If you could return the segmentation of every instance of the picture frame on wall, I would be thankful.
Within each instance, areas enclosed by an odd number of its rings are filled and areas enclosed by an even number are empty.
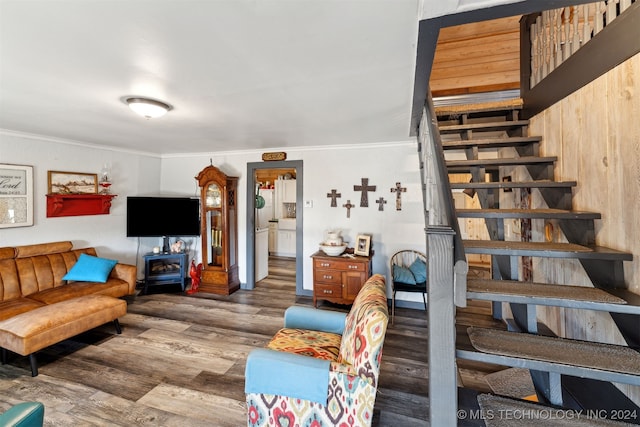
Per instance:
[[[24,165],[0,164],[0,228],[22,227],[33,226],[33,166]]]
[[[98,181],[97,174],[76,172],[54,171],[48,171],[48,194],[98,194]]]
[[[371,240],[371,235],[358,235],[356,239],[356,244],[354,248],[354,254],[362,256],[369,256],[370,252]]]

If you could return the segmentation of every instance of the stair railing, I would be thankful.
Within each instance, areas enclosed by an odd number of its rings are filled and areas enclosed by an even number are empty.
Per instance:
[[[418,133],[418,144],[425,220],[428,285],[428,310],[429,402],[429,414],[430,426],[457,426],[457,376],[455,358],[455,306],[466,307],[466,284],[468,268],[451,190],[431,92],[429,90]]]
[[[572,55],[605,27],[631,6],[634,0],[608,0],[544,11],[539,14],[531,25],[530,32],[531,61],[530,88],[532,88]]]

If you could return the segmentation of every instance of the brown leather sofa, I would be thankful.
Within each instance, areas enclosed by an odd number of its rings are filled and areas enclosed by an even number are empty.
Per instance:
[[[126,313],[126,302],[117,299],[135,293],[136,267],[132,265],[117,263],[110,273],[105,283],[62,280],[82,254],[97,256],[95,248],[74,249],[71,241],[49,243],[0,248],[0,345],[3,363],[6,363],[6,349],[31,358],[32,375],[37,375],[34,353],[45,347],[110,321],[114,321],[119,332],[117,318]]]

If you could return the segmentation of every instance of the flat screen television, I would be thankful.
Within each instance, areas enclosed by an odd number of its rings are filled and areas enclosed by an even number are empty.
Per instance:
[[[127,237],[175,237],[200,236],[200,206],[199,198],[191,197],[164,197],[142,196],[127,196],[126,233]]]

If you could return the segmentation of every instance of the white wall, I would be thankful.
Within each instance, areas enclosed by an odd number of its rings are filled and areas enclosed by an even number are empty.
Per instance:
[[[114,258],[127,263],[136,264],[138,245],[138,238],[126,238],[126,196],[159,192],[160,185],[160,158],[139,153],[111,150],[75,142],[5,131],[0,131],[0,163],[27,165],[34,166],[34,225],[30,227],[0,228],[0,246],[13,246],[64,240],[71,240],[75,247],[95,246],[99,255]],[[111,162],[113,179],[112,193],[116,195],[109,215],[96,215],[46,218],[46,196],[48,189],[48,170],[93,173],[99,174],[104,162]],[[141,253],[148,252],[150,247],[158,244],[156,239],[141,239]],[[139,264],[139,278],[142,269]]]
[[[313,202],[313,208],[298,207],[298,211],[303,211],[303,237],[304,289],[312,290],[312,272],[310,255],[317,251],[319,243],[323,241],[329,229],[338,228],[342,230],[343,238],[353,246],[357,234],[371,234],[375,255],[373,259],[373,273],[389,274],[388,260],[394,252],[401,249],[416,249],[424,251],[425,245],[424,222],[417,151],[414,141],[388,144],[322,147],[298,149],[272,149],[268,151],[287,151],[287,160],[303,160],[303,200]],[[161,190],[167,192],[198,194],[194,177],[211,162],[228,175],[239,176],[238,192],[239,272],[241,282],[246,283],[245,255],[246,251],[246,178],[247,163],[261,161],[262,151],[244,152],[210,153],[165,157],[162,161]],[[376,191],[369,194],[369,208],[359,207],[360,193],[353,190],[353,185],[360,185],[362,178],[369,178],[369,184],[377,186]],[[402,194],[402,211],[395,211],[395,196],[390,190],[399,181],[408,190]],[[325,196],[334,188],[342,195],[336,208],[330,208],[330,199]],[[419,294],[398,294],[398,299],[422,302]],[[348,201],[357,206],[351,209],[350,219],[346,217],[346,209],[341,206]],[[375,200],[381,196],[388,201],[381,213]]]
[[[227,174],[239,176],[238,201],[238,218],[239,236],[238,247],[240,281],[246,284],[246,178],[247,162],[260,162],[262,151],[193,154],[161,158],[143,153],[113,150],[82,143],[4,131],[0,131],[0,162],[34,166],[34,226],[0,229],[0,246],[13,246],[71,239],[75,247],[95,246],[99,255],[138,265],[138,278],[144,276],[141,255],[160,243],[160,238],[126,238],[126,196],[150,194],[176,194],[199,195],[195,176],[211,162]],[[324,240],[329,229],[341,228],[344,239],[353,245],[357,234],[372,234],[373,272],[389,276],[388,260],[395,251],[406,248],[424,250],[425,241],[418,159],[414,141],[387,144],[286,149],[289,160],[302,160],[304,170],[303,199],[313,201],[313,208],[304,208],[303,243],[304,289],[312,290],[311,254],[318,250],[318,244]],[[98,173],[105,162],[111,162],[113,171],[112,193],[116,195],[109,215],[100,215],[46,218],[47,174],[49,170]],[[353,186],[360,184],[362,178],[369,178],[369,184],[377,186],[376,192],[369,193],[369,208],[359,207],[360,193],[353,190]],[[402,211],[395,210],[395,195],[389,191],[399,181],[408,190],[402,194]],[[342,195],[336,208],[331,208],[327,193],[334,188]],[[398,300],[422,302],[419,295],[398,294]],[[190,246],[197,260],[200,256],[200,241],[191,239]],[[355,205],[349,219],[343,206],[348,199]],[[381,196],[388,201],[381,213],[375,200]]]

